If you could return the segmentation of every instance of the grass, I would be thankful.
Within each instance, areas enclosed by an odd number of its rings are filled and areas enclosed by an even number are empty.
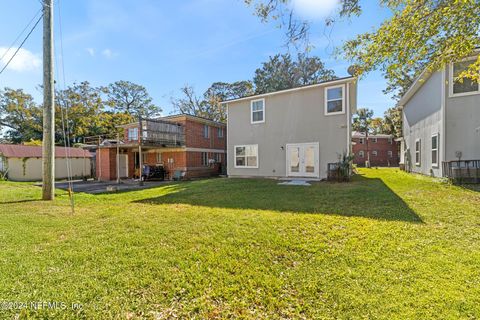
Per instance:
[[[405,319],[480,319],[480,194],[478,190],[448,185],[426,177],[406,174],[393,169],[363,169],[351,184],[316,183],[312,187],[280,186],[275,181],[257,180],[216,179],[179,183],[141,191],[98,195],[76,194],[77,208],[75,215],[70,215],[67,195],[59,190],[54,204],[38,201],[40,189],[29,184],[0,182],[0,318],[89,319],[240,318]],[[57,307],[10,309],[1,302],[58,302]],[[80,303],[82,308],[72,308],[72,303]]]

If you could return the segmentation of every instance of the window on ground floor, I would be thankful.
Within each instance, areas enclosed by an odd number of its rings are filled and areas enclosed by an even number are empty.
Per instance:
[[[158,163],[162,163],[162,157],[160,152],[157,152],[156,155],[156,161],[157,165]]]
[[[417,139],[415,142],[415,164],[418,166],[420,166],[421,158],[421,139]]]
[[[388,151],[387,153],[389,158],[393,158],[393,152],[392,151]]]
[[[433,168],[434,167],[438,167],[439,161],[439,152],[438,154],[439,146],[439,136],[437,132],[436,134],[432,135],[431,142],[431,153],[432,159],[431,159]]]
[[[207,152],[202,152],[201,155],[202,166],[208,166],[209,163],[208,154]]]
[[[374,151],[376,150],[372,151],[372,155],[375,157],[378,156],[378,151]]]
[[[240,168],[258,168],[258,145],[240,145],[234,147],[235,161],[235,167]]]
[[[365,154],[364,155],[364,151],[359,151],[358,155],[360,158],[364,158]]]

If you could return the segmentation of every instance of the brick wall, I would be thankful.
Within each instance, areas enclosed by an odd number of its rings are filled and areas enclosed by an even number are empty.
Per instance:
[[[100,148],[97,150],[96,161],[96,169],[97,179],[100,179],[102,181],[108,181],[116,179],[116,149],[112,148]]]
[[[185,126],[186,146],[192,148],[203,148],[220,149],[224,150],[226,146],[226,128],[220,125],[216,126],[209,124],[207,124],[209,128],[209,137],[207,138],[204,137],[204,127],[206,124],[188,119],[185,121],[181,121]],[[218,129],[220,126],[223,130],[223,138],[219,138]]]
[[[377,166],[386,167],[388,166],[395,167],[399,165],[399,143],[392,139],[392,142],[390,143],[388,138],[377,138],[377,142],[373,142],[373,139],[369,137],[368,148],[370,156],[370,166]],[[354,159],[354,163],[360,166],[364,166],[367,159],[367,145],[365,139],[363,145],[360,138],[353,138],[352,141],[356,143],[352,147],[353,152],[355,157]],[[387,151],[391,151],[392,155],[390,158]],[[360,150],[363,151],[364,156],[362,158]],[[374,156],[374,151],[376,151],[378,155]]]

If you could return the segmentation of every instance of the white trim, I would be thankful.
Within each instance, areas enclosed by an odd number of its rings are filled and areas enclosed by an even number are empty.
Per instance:
[[[230,140],[229,129],[230,125],[229,124],[229,106],[227,103],[226,108],[226,119],[227,117],[226,126],[226,147],[225,154],[226,173],[228,177],[230,175],[229,168],[232,165],[228,162],[230,162],[230,160],[228,157],[229,153],[226,151],[230,149],[230,145],[229,138]]]
[[[274,95],[286,93],[313,88],[327,86],[340,83],[348,83],[356,80],[356,78],[354,77],[348,77],[342,79],[323,82],[321,83],[310,85],[288,89],[276,91],[268,93],[249,96],[231,100],[221,102],[221,104],[226,104],[243,101],[245,100],[256,99],[262,98]]]
[[[234,145],[233,148],[233,154],[234,158],[233,159],[234,163],[234,167],[240,169],[258,169],[259,167],[259,155],[258,144],[251,144],[249,145]],[[246,166],[248,165],[242,166],[238,166],[236,162],[236,157],[237,159],[236,152],[236,148],[239,147],[244,147],[246,150],[246,147],[252,147],[250,146],[255,146],[256,148],[256,156],[257,160],[256,162],[256,166]],[[247,161],[245,160],[245,165]],[[247,158],[247,155],[244,157]]]
[[[265,113],[266,108],[265,99],[264,98],[260,99],[250,100],[250,114],[251,124],[254,124],[265,123],[265,121],[266,111]],[[262,121],[253,121],[253,104],[256,102],[260,102],[258,101],[262,101],[263,107],[262,113],[263,113]],[[260,111],[256,111],[254,112],[258,112]]]
[[[453,74],[453,68],[455,63],[472,61],[473,63],[476,59],[476,57],[469,57],[449,64],[449,75],[448,79],[449,89],[449,98],[459,97],[466,96],[476,95],[480,94],[480,84],[479,82],[477,91],[466,92],[462,93],[454,93],[453,90],[454,83]]]
[[[441,141],[442,145],[442,150],[441,148],[442,156],[439,162],[445,161],[446,157],[446,139],[443,137],[446,137],[446,83],[446,72],[447,72],[445,67],[443,67],[442,73],[441,102],[442,121],[441,125],[442,139]]]
[[[435,149],[431,148],[433,147],[431,146],[430,158],[431,156],[433,151],[435,150],[437,155],[436,162],[436,163],[433,162],[433,158],[430,160],[432,160],[431,163],[433,168],[439,168],[440,157],[439,154],[439,134],[438,132],[431,134],[431,139],[430,143],[432,142],[432,138],[435,137],[437,138],[436,144],[437,142],[437,148]]]
[[[324,112],[325,116],[330,116],[342,114],[345,114],[346,110],[345,95],[346,90],[345,89],[345,84],[341,84],[341,85],[332,86],[328,86],[324,88]],[[337,88],[341,88],[342,90],[342,111],[336,112],[328,112],[328,101],[329,103],[328,96],[328,90],[331,89],[335,89]],[[336,99],[334,100],[329,100],[332,101],[337,101],[341,99]]]
[[[290,143],[286,144],[285,148],[286,154],[286,176],[289,177],[310,177],[319,178],[320,176],[320,163],[319,146],[319,142],[308,142],[306,143]],[[313,174],[307,174],[307,173],[303,171],[299,171],[300,172],[296,175],[295,175],[290,172],[289,163],[289,152],[288,154],[289,147],[297,147],[304,148],[308,146],[312,146],[313,145],[316,149],[316,158],[314,159],[315,163],[315,170]],[[299,160],[301,159],[301,155],[299,153]],[[301,166],[300,166],[299,170],[300,170]]]
[[[421,166],[422,156],[422,151],[421,153],[422,147],[421,139],[419,138],[415,140],[415,165],[417,166]],[[419,150],[417,151],[417,142],[419,142]],[[418,151],[419,157],[418,157],[419,162],[417,162],[417,153]]]
[[[349,89],[349,84],[346,84],[346,88],[345,92],[346,98],[346,107],[347,127],[347,145],[348,155],[352,154],[353,150],[352,147],[351,130],[350,111],[350,105],[349,100],[350,102]]]
[[[181,151],[194,152],[203,152],[220,153],[225,153],[225,150],[223,149],[218,149],[200,148],[196,148],[188,147],[190,148],[185,148],[185,150],[181,150]]]

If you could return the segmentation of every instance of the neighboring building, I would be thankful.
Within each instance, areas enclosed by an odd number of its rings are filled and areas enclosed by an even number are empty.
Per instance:
[[[406,170],[433,176],[449,176],[451,170],[460,170],[480,167],[480,89],[479,84],[468,79],[461,81],[454,81],[455,77],[468,67],[478,57],[473,57],[449,65],[442,70],[431,73],[425,70],[397,104],[403,109],[403,137],[401,161],[405,166]]]
[[[31,146],[7,144],[0,144],[0,172],[5,173],[8,179],[14,181],[38,181],[42,180],[42,146]],[[91,177],[91,159],[92,155],[89,152],[79,148],[73,148],[55,147],[55,179],[68,179],[67,160],[67,155],[69,159],[69,165],[71,169],[71,176],[75,179]]]
[[[119,167],[117,171],[117,145],[115,140],[105,141],[98,149],[96,153],[96,173],[99,180],[116,180],[118,171],[121,178],[138,178],[140,174],[139,168],[140,164],[139,153],[141,148],[142,156],[142,164],[151,166],[160,167],[165,170],[167,174],[166,178],[171,179],[176,172],[181,173],[182,177],[187,178],[207,177],[220,174],[225,167],[226,128],[225,124],[190,115],[176,115],[153,119],[143,119],[141,128],[139,122],[121,126],[124,130],[124,134],[120,141],[118,159]]]
[[[368,136],[368,153],[367,150],[367,141],[364,133],[354,131],[352,135],[352,148],[354,156],[353,163],[359,166],[365,166],[366,161],[370,158],[370,166],[387,167],[398,167],[400,158],[399,142],[395,141],[392,135],[378,134]]]
[[[327,178],[328,163],[337,163],[342,153],[351,153],[351,116],[356,110],[356,102],[357,86],[355,78],[349,77],[307,86],[241,98],[223,102],[227,104],[228,126],[228,168],[227,172],[230,177],[296,177]]]

